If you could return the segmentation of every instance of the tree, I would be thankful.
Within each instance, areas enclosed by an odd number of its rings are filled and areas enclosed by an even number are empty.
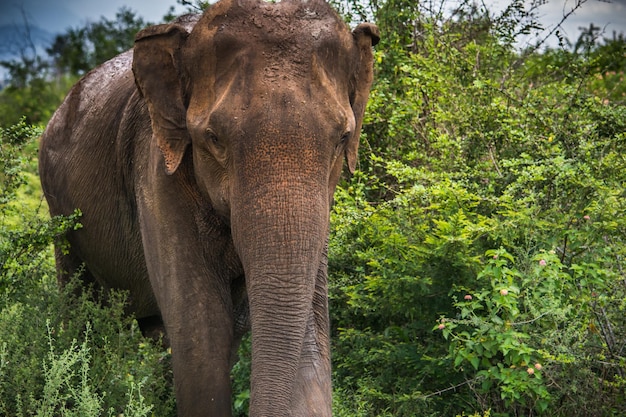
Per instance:
[[[52,45],[46,51],[52,59],[54,67],[57,74],[70,74],[79,75],[88,71],[92,66],[89,61],[86,42],[87,36],[87,27],[81,28],[70,28],[63,34],[56,35]]]
[[[9,86],[17,89],[24,88],[32,82],[36,80],[44,77],[48,68],[48,62],[38,54],[32,29],[25,11],[22,8],[22,25],[15,27],[15,37],[12,41],[10,46],[6,46],[8,52],[18,56],[12,60],[4,60],[0,61],[0,66],[5,68],[8,72],[8,77],[10,81]]]
[[[147,25],[145,21],[129,8],[123,7],[116,13],[115,21],[103,17],[97,22],[88,24],[81,28],[70,28],[63,34],[57,35],[51,47],[46,50],[51,58],[55,69],[60,73],[68,73],[72,75],[82,75],[89,70],[133,46],[135,34]]]

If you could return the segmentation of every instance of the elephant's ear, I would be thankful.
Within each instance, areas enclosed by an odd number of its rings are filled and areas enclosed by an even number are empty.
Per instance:
[[[181,48],[189,33],[181,26],[174,24],[166,24],[149,27],[139,32],[135,40],[133,63],[133,71],[138,88],[146,100],[152,123],[153,137],[162,153],[165,161],[166,172],[169,176],[176,171],[191,140],[186,125],[186,112],[183,99],[183,88],[180,70],[180,62]]]
[[[354,78],[353,86],[354,90],[351,98],[353,110],[356,122],[355,130],[346,147],[346,158],[350,174],[355,172],[358,155],[359,138],[370,89],[373,79],[373,57],[372,46],[376,45],[380,39],[379,29],[376,25],[369,23],[361,23],[353,31],[353,38],[359,54],[359,61]]]

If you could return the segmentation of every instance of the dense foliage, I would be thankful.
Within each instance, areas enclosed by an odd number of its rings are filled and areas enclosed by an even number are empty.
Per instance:
[[[604,39],[593,24],[578,40],[550,49],[517,49],[520,37],[539,29],[533,8],[518,0],[497,14],[469,2],[456,2],[454,12],[435,1],[393,0],[344,0],[336,4],[349,21],[376,20],[383,38],[376,50],[376,78],[363,131],[359,171],[337,189],[329,251],[335,400],[334,411],[339,416],[489,415],[494,416],[620,416],[626,414],[626,272],[626,119],[624,74],[626,42],[622,34]],[[158,343],[142,338],[133,319],[124,314],[124,294],[92,297],[72,285],[61,291],[55,285],[50,242],[68,227],[80,227],[79,211],[71,218],[45,219],[35,176],[37,128],[14,120],[16,112],[0,102],[1,137],[0,153],[0,415],[174,415],[169,355]],[[233,374],[235,415],[247,415],[250,344],[244,342]],[[12,95],[28,94],[58,81],[39,76],[10,91]],[[56,106],[47,102],[23,110],[31,122],[44,122]],[[75,71],[60,65],[69,80],[96,62]],[[205,7],[204,1],[180,2],[191,7]]]
[[[337,192],[330,251],[336,399],[339,415],[443,415],[490,411],[492,415],[624,415],[626,323],[623,314],[626,285],[624,266],[626,222],[626,117],[623,73],[626,61],[623,36],[569,51],[557,48],[540,54],[531,50],[520,53],[512,47],[517,35],[537,26],[521,1],[496,16],[465,2],[452,18],[414,1],[390,0],[359,13],[374,14],[384,36],[377,50],[377,76],[364,129],[361,172]]]
[[[107,295],[105,304],[93,300],[103,297],[92,297],[90,291],[80,291],[77,280],[60,291],[56,283],[51,244],[66,229],[80,227],[78,211],[71,217],[46,219],[41,208],[40,191],[32,186],[39,184],[33,176],[36,160],[36,137],[41,131],[22,122],[0,131],[0,416],[77,416],[124,415],[129,416],[172,415],[174,408],[168,353],[158,344],[143,338],[133,318],[124,315],[124,295],[114,293]]]

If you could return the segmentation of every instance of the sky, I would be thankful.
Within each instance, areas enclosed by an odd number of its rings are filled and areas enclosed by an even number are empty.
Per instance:
[[[29,21],[33,25],[52,33],[62,32],[69,27],[79,27],[88,22],[97,22],[102,15],[113,20],[117,11],[123,6],[129,7],[145,20],[151,22],[159,22],[168,11],[170,6],[176,6],[179,11],[183,9],[173,0],[0,0],[0,26],[18,24],[23,23],[22,10],[24,10]]]
[[[587,0],[577,11],[568,18],[559,30],[572,42],[576,41],[580,34],[580,28],[589,28],[591,23],[600,27],[604,37],[609,38],[613,38],[613,32],[626,34],[626,0]],[[537,9],[539,20],[547,32],[556,27],[561,21],[564,15],[568,14],[576,4],[576,0],[549,0],[542,5]],[[556,46],[557,42],[555,37],[549,44]]]
[[[0,0],[0,27],[14,27],[23,22],[23,12],[31,26],[38,27],[49,33],[60,33],[71,27],[82,27],[85,23],[98,21],[103,16],[113,19],[117,10],[123,6],[128,6],[146,21],[159,22],[171,6],[176,6],[178,11],[182,11],[182,7],[176,4],[176,0]],[[573,42],[578,38],[580,27],[588,27],[591,22],[603,29],[606,37],[612,37],[613,31],[626,33],[626,0],[587,0],[579,10],[567,20],[561,31]],[[577,0],[538,0],[544,3],[538,10],[540,21],[547,30],[552,29],[573,6]],[[503,0],[482,0],[496,9],[509,2]],[[0,30],[0,54],[2,48],[8,41]],[[554,40],[551,45],[557,45]]]

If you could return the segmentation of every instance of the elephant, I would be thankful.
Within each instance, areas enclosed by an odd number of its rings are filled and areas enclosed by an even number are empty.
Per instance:
[[[51,119],[41,138],[39,168],[42,186],[52,216],[67,215],[79,208],[81,228],[68,231],[54,250],[59,283],[76,274],[99,289],[121,289],[129,293],[129,311],[142,323],[162,323],[171,349],[177,412],[181,416],[231,416],[230,371],[242,336],[250,328],[252,349],[250,416],[332,416],[327,267],[330,207],[346,159],[349,172],[356,168],[360,132],[373,78],[373,48],[381,36],[373,23],[361,23],[352,30],[324,0],[220,0],[199,16],[184,16],[173,22],[149,27],[136,34],[134,47],[86,74],[70,91]]]

